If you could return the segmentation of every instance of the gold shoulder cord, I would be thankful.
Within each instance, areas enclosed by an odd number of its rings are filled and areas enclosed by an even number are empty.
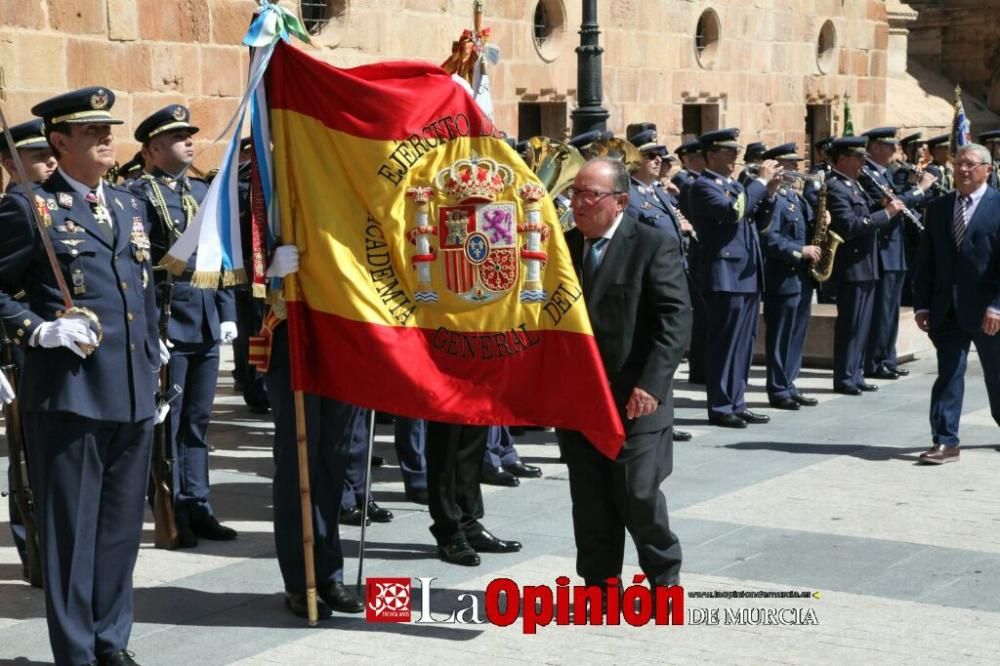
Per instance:
[[[171,240],[171,246],[182,234],[177,228],[170,216],[169,208],[164,198],[156,177],[150,174],[146,174],[141,177],[147,181],[147,191],[151,194],[151,199],[163,226]],[[181,197],[186,223],[189,224],[196,214],[198,209],[198,203],[190,193],[183,193]],[[159,265],[155,269],[160,269]]]

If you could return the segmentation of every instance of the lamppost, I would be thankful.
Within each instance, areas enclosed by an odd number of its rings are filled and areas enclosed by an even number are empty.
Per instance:
[[[601,106],[602,98],[602,70],[601,57],[603,50],[599,44],[599,26],[597,16],[597,0],[582,0],[583,4],[580,46],[576,50],[578,57],[577,88],[578,107],[572,111],[571,116],[573,123],[573,134],[578,135],[591,130],[605,130],[609,112]]]

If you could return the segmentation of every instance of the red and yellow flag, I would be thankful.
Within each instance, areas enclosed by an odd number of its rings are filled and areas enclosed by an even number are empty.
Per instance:
[[[381,63],[349,69],[335,68],[282,43],[275,51],[266,76],[282,241],[300,247],[300,271],[286,287],[294,388],[399,415],[468,424],[537,424],[581,430],[605,455],[617,457],[624,435],[554,208],[541,185],[467,93],[438,66],[412,62]]]

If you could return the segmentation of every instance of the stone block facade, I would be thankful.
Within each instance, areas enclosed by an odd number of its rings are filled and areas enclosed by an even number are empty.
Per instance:
[[[831,131],[840,131],[844,94],[850,94],[855,127],[859,130],[885,121],[889,29],[883,0],[599,0],[605,106],[610,113],[608,127],[620,133],[628,123],[649,120],[659,124],[662,139],[674,148],[685,133],[684,117],[706,119],[701,130],[737,125],[749,137],[772,143],[807,139],[807,105],[816,105]],[[122,162],[136,150],[130,130],[148,113],[168,103],[187,102],[203,131],[196,138],[204,149],[223,127],[244,85],[248,56],[239,42],[258,3],[251,0],[0,0],[0,59],[5,85],[5,109],[12,123],[26,118],[33,103],[71,87],[104,83],[120,94],[116,111],[128,124],[116,130]],[[568,125],[576,94],[576,49],[582,8],[578,0],[486,0],[486,21],[503,56],[492,76],[498,125],[514,136],[529,130],[533,105],[543,105],[544,131],[557,135]],[[305,49],[334,65],[348,67],[384,59],[422,59],[441,63],[453,42],[472,21],[472,0],[328,0],[329,21]],[[715,18],[700,58],[695,51],[700,17]],[[548,37],[537,44],[533,24],[539,3],[548,19]],[[817,55],[821,31],[826,23],[834,38],[824,61]],[[216,145],[199,158],[198,166],[211,167],[221,151]],[[682,111],[683,104],[708,105],[701,114]],[[296,0],[282,0],[287,7],[299,4]]]

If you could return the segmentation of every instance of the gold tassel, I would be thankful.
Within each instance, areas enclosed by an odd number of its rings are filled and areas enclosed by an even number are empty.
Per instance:
[[[214,289],[220,287],[221,275],[220,271],[195,271],[192,276],[190,282],[193,287],[204,289]]]
[[[173,275],[178,276],[182,274],[187,268],[187,260],[180,260],[167,254],[165,254],[156,268],[164,268],[170,271]]]
[[[259,299],[265,299],[267,294],[267,289],[265,284],[254,283],[251,288],[252,297]]]
[[[227,271],[222,275],[223,287],[231,287],[247,283],[247,274],[245,268],[241,268],[231,271]]]

